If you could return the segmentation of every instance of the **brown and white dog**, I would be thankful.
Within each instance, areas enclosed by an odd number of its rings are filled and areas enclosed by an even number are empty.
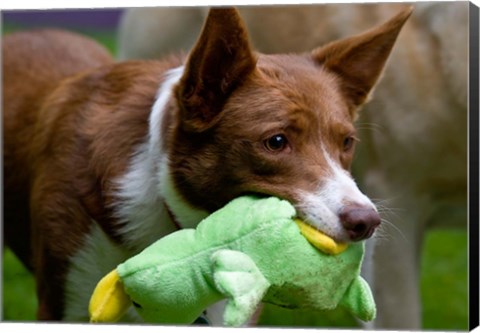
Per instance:
[[[6,243],[35,274],[39,301],[38,318],[42,320],[86,321],[88,299],[97,281],[121,261],[140,251],[157,239],[182,227],[194,227],[200,220],[232,199],[246,193],[277,196],[290,200],[309,223],[340,241],[358,241],[370,237],[381,221],[374,205],[358,188],[349,173],[357,136],[354,124],[358,109],[367,99],[381,73],[401,28],[411,13],[411,8],[405,8],[387,22],[364,33],[340,40],[301,54],[265,55],[252,51],[244,25],[235,9],[217,8],[210,11],[200,37],[185,61],[179,57],[156,61],[131,61],[115,64],[105,50],[90,40],[65,32],[47,30],[14,34],[3,39],[4,198]],[[126,319],[136,320],[132,311]]]
[[[358,136],[361,140],[352,171],[361,187],[370,198],[375,198],[384,220],[376,238],[366,243],[370,254],[366,256],[363,273],[373,288],[377,306],[377,318],[374,322],[375,328],[390,329],[421,329],[421,306],[419,280],[423,238],[428,229],[436,226],[467,227],[467,109],[468,19],[469,3],[461,1],[447,2],[414,2],[415,8],[409,22],[402,30],[380,83],[375,91],[374,98],[363,109],[357,123]],[[241,6],[240,12],[245,20],[253,45],[263,53],[303,52],[328,42],[367,28],[398,12],[406,4],[390,3],[356,3],[340,4],[278,6]],[[199,7],[173,8],[130,8],[123,17],[119,32],[119,58],[151,58],[180,49],[189,49],[200,28],[207,9]],[[168,29],[169,34],[158,34],[164,29]]]

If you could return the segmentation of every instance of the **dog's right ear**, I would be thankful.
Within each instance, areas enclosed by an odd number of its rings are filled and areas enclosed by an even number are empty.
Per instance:
[[[337,73],[341,81],[343,92],[354,107],[360,106],[368,99],[369,95],[380,76],[391,51],[394,45],[401,28],[412,13],[413,7],[407,7],[385,23],[361,34],[330,43],[323,47],[317,49],[312,52],[313,58],[325,68],[333,72]]]
[[[245,26],[236,9],[232,8],[215,8],[210,10],[201,34],[196,44],[192,50],[187,61],[184,74],[175,92],[178,101],[181,109],[181,119],[183,128],[189,131],[202,132],[214,125],[227,99],[235,88],[244,81],[248,74],[254,70],[256,63],[256,59],[251,49]]]

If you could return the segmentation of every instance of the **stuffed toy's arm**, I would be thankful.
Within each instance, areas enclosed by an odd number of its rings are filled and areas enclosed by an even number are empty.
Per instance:
[[[226,326],[240,326],[248,321],[254,313],[270,285],[251,258],[242,252],[230,250],[219,250],[212,255],[213,276],[216,287],[228,300],[223,319]]]
[[[376,315],[376,307],[374,299],[370,288],[368,284],[361,276],[357,276],[352,282],[343,297],[339,304],[344,307],[355,316],[364,321],[370,321],[374,319]]]

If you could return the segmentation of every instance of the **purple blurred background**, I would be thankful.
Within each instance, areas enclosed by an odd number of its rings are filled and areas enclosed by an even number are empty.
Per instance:
[[[120,19],[123,9],[76,9],[60,10],[57,9],[53,10],[8,10],[2,11],[3,25],[8,27],[15,28],[19,27],[26,28],[49,27],[59,27],[76,30],[104,30],[111,31],[116,29]]]

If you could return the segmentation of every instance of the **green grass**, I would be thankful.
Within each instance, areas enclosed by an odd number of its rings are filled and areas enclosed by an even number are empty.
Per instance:
[[[32,276],[24,267],[9,249],[5,249],[3,256],[3,284],[2,288],[3,296],[3,320],[22,321],[26,321],[35,320],[35,316],[37,305],[37,300],[35,296],[35,284]]]
[[[431,330],[467,330],[468,320],[467,257],[467,232],[462,230],[448,229],[430,231],[427,235],[422,259],[421,282],[421,289],[423,301],[423,328]],[[23,267],[12,253],[7,249],[4,253],[4,263],[3,306],[4,320],[23,321],[29,321],[35,319],[36,301],[34,294],[34,283],[32,277]],[[356,321],[341,309],[333,311],[318,313],[306,311],[293,311],[267,305],[260,319],[260,324],[266,326],[281,326],[285,327],[294,326],[313,327],[311,326],[342,328],[357,327]]]
[[[423,313],[424,327],[429,329],[456,330],[467,330],[468,326],[468,261],[468,237],[467,232],[460,230],[440,230],[430,233],[426,239],[426,250],[423,254],[422,259],[421,294],[424,301],[423,308]]]

